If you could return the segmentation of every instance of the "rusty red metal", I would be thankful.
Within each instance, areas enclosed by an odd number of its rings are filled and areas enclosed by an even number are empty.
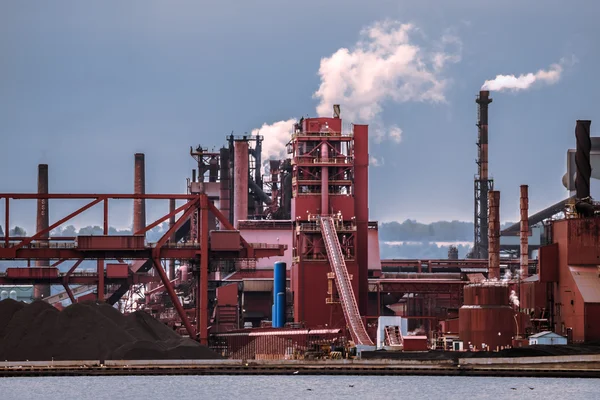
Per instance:
[[[221,230],[217,231],[210,231],[210,249],[214,251],[238,251],[240,248],[240,231],[234,231]]]
[[[540,247],[538,251],[539,275],[540,282],[546,283],[553,282],[558,282],[559,277],[558,270],[558,245],[555,243]]]
[[[528,269],[528,260],[529,256],[528,241],[529,234],[528,211],[528,185],[520,185],[520,218],[521,216],[520,225],[520,262],[521,260],[520,268],[521,278],[526,278],[529,276]]]
[[[136,153],[134,157],[135,160],[134,165],[134,194],[145,194],[145,155],[142,153]],[[146,224],[146,220],[145,199],[134,199],[133,220],[133,231],[137,232],[143,229]]]
[[[106,267],[106,277],[109,278],[127,278],[129,274],[129,268],[128,264],[107,264]]]
[[[12,279],[49,279],[58,278],[58,268],[48,267],[40,267],[22,268],[8,267],[5,273],[7,278]]]
[[[175,219],[176,201],[175,199],[169,199],[169,215],[170,213],[169,222],[170,229],[175,223]],[[175,260],[170,258],[169,263],[169,277],[171,280],[175,279]],[[169,240],[170,244],[174,245],[177,240],[174,233]]]
[[[49,225],[49,199],[38,199],[37,202],[37,222],[36,220],[37,232],[42,231],[47,229]],[[48,194],[48,164],[38,164],[38,194]],[[42,298],[50,296],[50,285],[34,285],[34,298]],[[38,267],[45,267],[49,266],[49,259],[40,259],[35,261],[35,265]],[[40,239],[46,239],[49,237],[49,233],[47,232],[41,236]],[[47,246],[48,242],[47,240],[42,240],[37,242]]]
[[[145,249],[145,237],[141,235],[130,236],[120,235],[113,235],[109,236],[77,236],[77,248],[82,251],[93,250],[140,250]]]
[[[247,140],[234,140],[234,147],[234,200],[233,204],[234,210],[234,219],[233,223],[236,228],[238,227],[238,221],[248,219],[249,171],[249,144]]]
[[[509,289],[507,285],[498,282],[494,284],[487,283],[465,286],[464,291],[464,304],[459,310],[459,336],[466,346],[473,345],[476,349],[481,350],[485,344],[491,350],[496,350],[500,347],[511,345],[516,330],[515,311],[508,305],[509,297]]]
[[[500,245],[499,241],[500,235],[500,215],[499,211],[500,201],[500,191],[489,191],[489,226],[488,237],[489,251],[488,279],[500,279]]]
[[[357,229],[356,238],[356,249],[358,268],[358,304],[361,315],[367,315],[368,299],[368,263],[369,259],[368,228],[369,217],[368,198],[368,166],[369,162],[368,147],[368,125],[354,125],[354,180],[355,212]]]

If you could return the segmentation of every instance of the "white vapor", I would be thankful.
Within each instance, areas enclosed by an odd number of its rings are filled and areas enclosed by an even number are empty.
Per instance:
[[[460,54],[445,52],[444,47],[457,44],[460,50],[460,39],[447,33],[434,50],[427,50],[411,41],[411,34],[418,29],[412,24],[402,24],[396,21],[381,21],[368,27],[360,32],[361,38],[352,49],[341,48],[330,56],[322,59],[320,64],[319,73],[321,84],[313,96],[318,99],[317,114],[321,116],[330,116],[333,104],[342,104],[342,114],[354,122],[370,122],[382,113],[383,101],[390,100],[396,102],[423,101],[436,103],[445,101],[444,92],[449,82],[439,75],[447,63],[460,61]]]
[[[290,141],[293,128],[293,124],[297,123],[296,119],[292,118],[284,121],[279,121],[272,124],[264,123],[261,128],[253,129],[251,133],[253,135],[260,135],[264,136],[263,145],[263,156],[264,160],[273,159],[281,159],[285,158],[286,152],[286,144]]]
[[[509,295],[509,300],[510,304],[514,305],[515,307],[519,307],[520,303],[520,302],[516,293],[515,290],[511,290],[510,297]]]
[[[498,75],[492,80],[486,80],[482,86],[481,90],[502,91],[508,90],[515,91],[526,90],[532,87],[536,83],[551,85],[557,83],[560,79],[567,61],[566,59],[561,59],[559,63],[552,64],[547,70],[541,69],[534,73],[521,74],[517,77],[514,75]]]
[[[384,159],[383,157],[378,159],[374,156],[370,156],[369,165],[375,167],[383,166],[384,164]]]
[[[402,137],[402,129],[394,125],[388,128],[382,123],[381,116],[386,100],[400,103],[412,101],[419,102],[442,103],[446,101],[444,93],[450,81],[442,76],[446,67],[461,60],[462,44],[459,38],[448,30],[438,41],[429,43],[427,48],[412,41],[411,35],[419,30],[412,24],[403,24],[397,21],[386,20],[374,23],[361,31],[359,40],[350,48],[340,48],[328,57],[321,58],[318,74],[320,78],[320,86],[312,96],[319,102],[316,108],[317,115],[323,117],[331,117],[334,104],[341,104],[341,117],[346,121],[354,123],[368,123],[370,127],[370,136],[377,144],[386,139],[400,144]],[[290,138],[290,134],[294,120],[276,122],[271,125],[265,124],[259,129],[252,130],[253,135],[259,133],[265,136],[263,150],[266,159],[284,156],[284,146]]]

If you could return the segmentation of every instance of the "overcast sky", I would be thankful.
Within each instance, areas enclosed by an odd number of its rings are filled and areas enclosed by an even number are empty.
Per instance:
[[[276,145],[280,129],[269,129],[271,124],[304,116],[329,115],[332,102],[340,103],[344,121],[371,124],[370,218],[385,221],[411,219],[427,222],[438,220],[472,220],[477,130],[475,97],[485,81],[507,74],[491,84],[493,102],[490,108],[490,171],[502,197],[501,220],[517,220],[520,184],[529,184],[532,212],[568,196],[560,180],[566,169],[566,149],[575,147],[574,130],[576,119],[592,119],[593,135],[600,123],[600,88],[599,3],[591,1],[490,1],[478,0],[432,1],[237,1],[0,1],[0,192],[35,192],[37,163],[49,163],[51,192],[132,192],[134,152],[146,153],[147,193],[183,192],[194,161],[188,155],[191,144],[219,148],[230,131],[241,133],[262,127],[272,149]],[[112,206],[114,227],[130,225],[130,203]],[[34,222],[33,203],[30,211],[17,207],[12,220],[31,229]],[[93,212],[77,223],[101,223]],[[54,205],[51,216],[65,215],[65,205]],[[150,210],[149,219],[166,209],[166,203]]]

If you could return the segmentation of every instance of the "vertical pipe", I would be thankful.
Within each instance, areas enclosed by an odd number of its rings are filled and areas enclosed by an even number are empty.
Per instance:
[[[48,199],[37,199],[37,219],[36,224],[37,232],[47,229],[49,225],[49,216]],[[38,164],[38,194],[48,194],[48,164]],[[42,298],[50,296],[50,285],[34,285],[34,298]],[[35,260],[35,266],[40,267],[49,267],[49,259]],[[40,239],[39,243],[43,246],[47,246],[49,241]],[[47,239],[50,233],[46,233],[40,237],[42,239]]]
[[[323,166],[321,172],[321,215],[329,215],[329,166]],[[328,155],[328,143],[324,141],[321,145],[321,162],[327,163],[329,158]]]
[[[286,321],[286,294],[285,292],[281,292],[277,294],[276,310],[277,312],[277,327],[282,329],[285,325]]]
[[[488,240],[489,244],[488,261],[488,279],[499,279],[500,277],[499,240],[500,234],[500,222],[499,224],[500,216],[499,212],[500,198],[500,191],[489,191],[489,223]]]
[[[209,257],[209,237],[208,220],[209,216],[208,201],[208,197],[204,194],[201,201],[200,220],[200,235],[201,247],[199,283],[199,316],[199,335],[200,343],[206,345],[208,344],[208,327],[209,315],[208,292],[208,279]]]
[[[368,225],[369,218],[368,197],[368,163],[369,159],[368,148],[368,125],[354,125],[354,186],[353,191],[355,202],[355,213],[357,226],[356,241],[356,251],[358,266],[358,283],[359,291],[358,302],[359,310],[361,315],[367,315],[368,309]]]
[[[273,301],[275,314],[272,319],[273,321],[273,326],[279,328],[284,326],[285,322],[285,305],[286,283],[286,262],[274,262],[274,278]],[[283,304],[280,304],[280,296],[283,296]]]
[[[103,203],[103,232],[104,236],[109,234],[109,223],[108,218],[109,202],[108,198],[106,198]]]
[[[478,162],[479,198],[479,204],[477,208],[479,211],[478,219],[479,229],[479,238],[476,238],[476,242],[479,242],[480,248],[476,249],[480,258],[487,258],[489,245],[487,236],[488,230],[488,190],[490,189],[488,185],[489,178],[488,169],[488,107],[492,100],[489,96],[489,91],[480,91],[479,96],[476,101],[479,106],[479,119],[478,123],[479,133],[478,143],[479,149],[478,158]]]
[[[142,153],[135,153],[134,178],[134,194],[145,194],[145,155]],[[146,225],[146,220],[145,199],[134,199],[134,208],[133,229],[134,233],[143,230]]]
[[[169,279],[174,281],[175,277],[175,260],[171,258],[169,261]],[[169,212],[171,213],[175,211],[176,207],[176,199],[169,199]],[[175,215],[172,215],[169,219],[169,228],[172,228],[175,224]],[[174,245],[176,240],[176,235],[174,231],[170,239],[170,244]]]
[[[520,256],[521,272],[520,274],[522,278],[528,278],[528,237],[529,233],[528,214],[528,185],[520,185],[520,214],[521,218],[520,225]]]
[[[10,204],[10,200],[7,196],[7,198],[5,198],[5,230],[4,234],[5,238],[5,247],[7,247],[8,249],[9,243],[10,230],[9,226],[10,220],[9,221]]]
[[[248,217],[248,190],[249,168],[248,159],[249,161],[248,142],[245,140],[236,140],[234,143],[234,162],[235,166],[234,173],[234,217],[233,226],[237,229],[239,225],[239,220],[246,220]]]
[[[97,298],[98,302],[103,302],[104,300],[104,260],[99,259],[98,261],[97,259],[97,272],[98,276],[97,293]]]
[[[228,220],[231,224],[230,211],[230,192],[229,185],[230,181],[229,162],[229,149],[224,147],[220,149],[220,186],[219,207],[221,212]]]
[[[590,186],[591,168],[590,159],[591,143],[590,132],[591,120],[577,120],[575,133],[576,137],[576,153],[575,157],[576,169],[577,172],[575,182],[577,199],[584,199],[590,197]]]

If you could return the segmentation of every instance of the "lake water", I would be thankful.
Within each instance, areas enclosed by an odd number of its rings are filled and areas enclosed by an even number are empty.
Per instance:
[[[377,376],[298,376],[135,376],[79,377],[0,378],[0,399],[41,399],[45,400],[88,399],[178,399],[228,399],[232,400],[251,399],[318,399],[323,400],[352,398],[357,399],[458,399],[462,400],[481,399],[579,399],[600,399],[600,379],[449,377]]]

